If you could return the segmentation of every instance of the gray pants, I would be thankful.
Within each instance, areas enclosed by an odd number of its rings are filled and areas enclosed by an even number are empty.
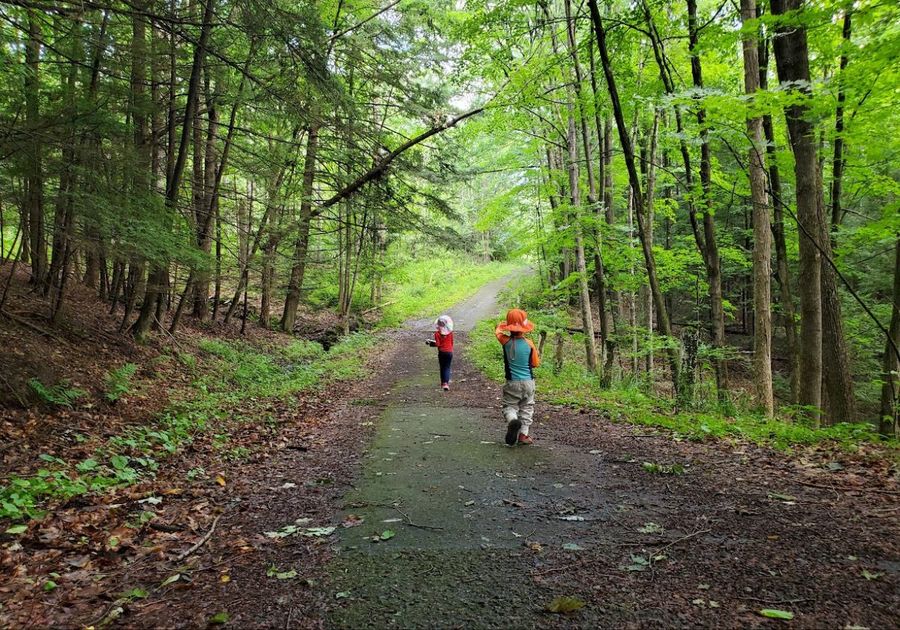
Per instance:
[[[502,389],[502,409],[504,417],[507,423],[518,418],[522,423],[521,433],[528,435],[534,412],[535,396],[535,380],[507,380]]]

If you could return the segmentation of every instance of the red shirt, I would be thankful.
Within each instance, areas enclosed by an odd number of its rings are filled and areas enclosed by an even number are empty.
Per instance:
[[[438,351],[442,352],[453,353],[453,334],[452,332],[447,335],[442,335],[440,332],[436,331],[434,337]]]

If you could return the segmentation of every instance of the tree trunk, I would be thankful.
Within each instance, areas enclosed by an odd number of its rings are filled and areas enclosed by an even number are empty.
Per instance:
[[[217,158],[216,143],[218,132],[218,116],[216,106],[216,99],[213,91],[216,87],[211,80],[209,65],[204,70],[208,124],[203,155],[201,207],[197,210],[197,246],[205,255],[205,261],[211,253],[212,239],[212,217],[215,213],[218,199],[213,196],[218,162]],[[209,317],[209,296],[210,274],[208,264],[204,262],[195,272],[195,279],[193,289],[193,315],[201,321],[206,321]]]
[[[170,212],[175,212],[186,159],[187,149],[191,135],[200,78],[200,72],[206,53],[206,47],[209,36],[213,11],[213,0],[206,0],[199,40],[195,47],[187,96],[187,102],[177,155],[167,178],[166,187],[166,206]],[[168,282],[168,270],[166,265],[155,262],[148,278],[147,289],[139,317],[132,328],[136,338],[141,339],[145,337],[153,325],[162,292]],[[135,16],[136,23],[143,20],[136,11]],[[134,63],[145,63],[146,60],[135,59]],[[170,119],[168,124],[175,125],[174,119]]]
[[[565,6],[567,26],[567,47],[572,57],[576,84],[574,88],[570,88],[567,101],[568,123],[567,140],[569,161],[568,166],[570,192],[575,224],[575,248],[577,273],[579,274],[580,304],[585,336],[585,347],[587,368],[594,374],[599,374],[600,366],[597,356],[593,319],[586,266],[582,218],[583,210],[581,206],[577,139],[574,102],[578,101],[582,83],[580,65],[578,61],[570,0],[565,0]],[[593,199],[589,198],[591,205],[596,203],[596,188],[590,154],[590,147],[586,132],[586,123],[582,114],[583,153],[587,165],[590,187],[593,191]]]
[[[892,314],[890,322],[889,335],[885,342],[885,348],[882,363],[882,379],[880,413],[879,432],[886,437],[900,437],[900,404],[897,399],[900,394],[900,379],[897,374],[900,369],[900,361],[894,348],[900,345],[900,235],[898,235],[895,246],[893,284],[892,297]]]
[[[304,164],[302,188],[302,196],[297,237],[295,243],[293,261],[281,322],[281,329],[286,332],[292,331],[296,320],[296,313],[299,306],[303,280],[305,273],[308,250],[310,225],[311,222],[319,135],[319,122],[314,122],[309,129]]]
[[[771,363],[772,326],[771,319],[771,243],[769,207],[766,189],[765,165],[762,150],[764,140],[761,117],[755,116],[747,119],[747,130],[751,145],[748,158],[752,209],[752,219],[754,243],[753,254],[754,351],[753,356],[753,369],[757,402],[767,417],[774,416],[774,400]],[[742,42],[745,92],[753,99],[759,89],[759,68],[757,36],[745,33]],[[745,28],[749,22],[756,19],[755,0],[741,0],[741,16]]]
[[[703,225],[705,248],[705,259],[709,291],[711,315],[711,325],[714,347],[720,354],[726,349],[724,305],[723,301],[721,263],[718,251],[711,186],[711,159],[705,108],[698,107],[696,116],[700,132],[701,144],[700,177],[705,207],[703,215]],[[696,50],[699,40],[696,0],[687,0],[689,32],[689,47],[691,58],[692,76],[694,88],[700,92],[704,88],[700,56]],[[724,357],[718,355],[714,360],[718,398],[720,402],[726,401],[729,388],[728,379],[728,365]]]
[[[27,12],[28,18],[28,37],[25,47],[24,93],[25,97],[25,124],[30,136],[26,150],[25,193],[23,215],[27,216],[27,228],[31,268],[31,282],[36,285],[42,285],[45,276],[47,263],[47,247],[44,229],[42,151],[40,124],[40,63],[42,35],[37,12],[30,8]]]
[[[797,335],[797,325],[784,228],[784,202],[779,170],[777,162],[777,148],[771,115],[765,114],[763,118],[763,127],[766,143],[770,192],[773,209],[773,221],[771,227],[775,249],[776,267],[776,276],[779,286],[781,315],[787,347],[790,374],[791,402],[797,404],[799,389],[799,377]],[[758,45],[759,73],[760,90],[768,90],[768,73],[769,47],[768,38],[761,38]],[[763,14],[757,5],[757,18]]]
[[[800,379],[797,402],[817,414],[822,407],[821,388],[823,372],[822,352],[823,344],[821,278],[821,256],[814,240],[820,238],[823,233],[817,190],[819,186],[817,171],[817,158],[813,124],[809,119],[809,106],[801,101],[786,107],[787,123],[795,164],[797,218],[801,233],[799,243],[799,281],[801,312],[798,367]],[[782,24],[776,30],[776,36],[773,41],[779,81],[791,90],[799,90],[804,96],[809,93],[810,76],[806,29],[800,24]],[[783,15],[801,10],[802,0],[771,0],[772,14]]]
[[[851,18],[852,13],[848,8],[844,14],[842,33],[842,43],[844,47],[840,59],[840,68],[838,78],[838,85],[837,104],[835,118],[835,131],[832,184],[831,189],[831,220],[832,236],[836,227],[842,222],[843,212],[841,199],[844,167],[845,165],[843,153],[844,145],[844,107],[846,96],[843,83],[845,71],[849,61],[846,49],[850,46],[852,29]]]

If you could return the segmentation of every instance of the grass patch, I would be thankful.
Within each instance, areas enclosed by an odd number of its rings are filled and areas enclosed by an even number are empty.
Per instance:
[[[245,411],[273,399],[285,399],[335,382],[361,377],[366,351],[377,342],[371,335],[355,334],[347,337],[327,352],[318,344],[298,341],[261,348],[241,341],[229,342],[211,339],[200,342],[200,356],[182,353],[179,357],[188,369],[196,375],[189,395],[174,402],[150,425],[131,428],[109,439],[89,457],[80,461],[68,461],[46,454],[39,456],[47,465],[28,477],[11,476],[8,483],[0,488],[0,518],[16,519],[39,518],[44,514],[40,506],[48,500],[66,500],[77,496],[132,484],[143,478],[152,477],[161,462],[203,433],[219,427],[239,409]],[[244,447],[236,446],[224,453],[228,459],[243,459],[250,453]]]
[[[884,443],[893,448],[900,447],[896,440],[887,441],[879,436],[873,425],[842,423],[830,427],[816,428],[797,422],[789,422],[778,418],[770,420],[751,410],[735,405],[732,414],[726,415],[714,410],[699,409],[686,411],[677,411],[673,401],[649,395],[636,380],[619,382],[606,389],[601,387],[600,379],[590,373],[570,356],[559,373],[554,372],[549,339],[542,365],[535,372],[538,388],[538,398],[548,402],[599,411],[611,420],[669,429],[679,437],[696,440],[711,438],[744,440],[784,450],[797,446],[831,443],[844,450],[855,451],[861,442]],[[501,349],[493,334],[494,321],[486,321],[478,324],[470,336],[468,356],[485,375],[495,381],[502,382],[504,377]],[[536,322],[536,331],[541,329],[540,314],[530,314],[530,319]],[[565,343],[583,353],[580,342],[570,339]]]
[[[471,259],[450,252],[425,260],[408,263],[392,271],[388,278],[388,286],[383,299],[384,307],[379,325],[383,327],[397,326],[409,318],[433,314],[437,316],[440,312],[473,295],[485,284],[509,274],[522,267],[521,263],[503,262],[474,263]]]

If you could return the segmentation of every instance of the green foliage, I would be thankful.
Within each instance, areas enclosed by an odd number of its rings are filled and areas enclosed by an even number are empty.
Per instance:
[[[845,450],[855,450],[863,442],[883,442],[872,425],[843,423],[821,428],[791,420],[789,407],[779,419],[769,420],[748,408],[738,408],[728,417],[714,406],[711,410],[678,411],[673,401],[645,393],[642,386],[632,380],[615,380],[612,387],[604,388],[599,378],[589,373],[578,358],[568,356],[561,372],[554,373],[550,352],[546,349],[541,365],[535,372],[539,398],[551,403],[595,410],[611,421],[666,428],[677,437],[695,440],[716,439],[737,439],[771,446],[782,450],[824,443],[830,443]],[[493,335],[494,321],[486,321],[478,324],[470,336],[468,355],[475,365],[488,377],[501,383],[504,377],[501,349]],[[539,313],[533,317],[530,311],[529,316],[536,324],[535,336],[542,330]],[[570,346],[580,348],[577,340],[567,341]],[[888,446],[900,446],[896,441],[889,441]],[[679,473],[660,469],[651,472]]]
[[[110,402],[114,403],[131,391],[132,380],[137,370],[137,365],[132,363],[126,363],[121,367],[108,372],[105,379],[106,385],[105,398]]]
[[[33,378],[28,381],[29,387],[35,392],[44,403],[55,406],[61,406],[71,408],[76,404],[78,400],[87,396],[87,392],[79,388],[73,388],[68,381],[62,380],[55,384],[50,386],[45,386],[38,378]]]
[[[0,518],[22,519],[38,517],[43,513],[39,506],[49,500],[65,500],[76,496],[131,484],[154,474],[162,461],[228,416],[232,410],[250,402],[266,399],[284,399],[338,381],[360,377],[369,349],[377,342],[374,336],[360,333],[348,336],[325,353],[319,344],[300,341],[260,348],[245,342],[209,339],[199,342],[206,358],[186,362],[203,373],[194,381],[194,397],[175,401],[151,425],[132,427],[110,439],[94,455],[77,462],[70,462],[44,453],[40,458],[49,465],[29,477],[11,476],[7,484],[0,487]],[[240,460],[249,456],[249,449],[240,446],[227,448],[227,440],[222,445],[227,459]],[[201,468],[187,472],[190,480],[206,474]],[[54,389],[58,400],[71,400],[64,398]],[[61,391],[69,392],[64,383]]]

